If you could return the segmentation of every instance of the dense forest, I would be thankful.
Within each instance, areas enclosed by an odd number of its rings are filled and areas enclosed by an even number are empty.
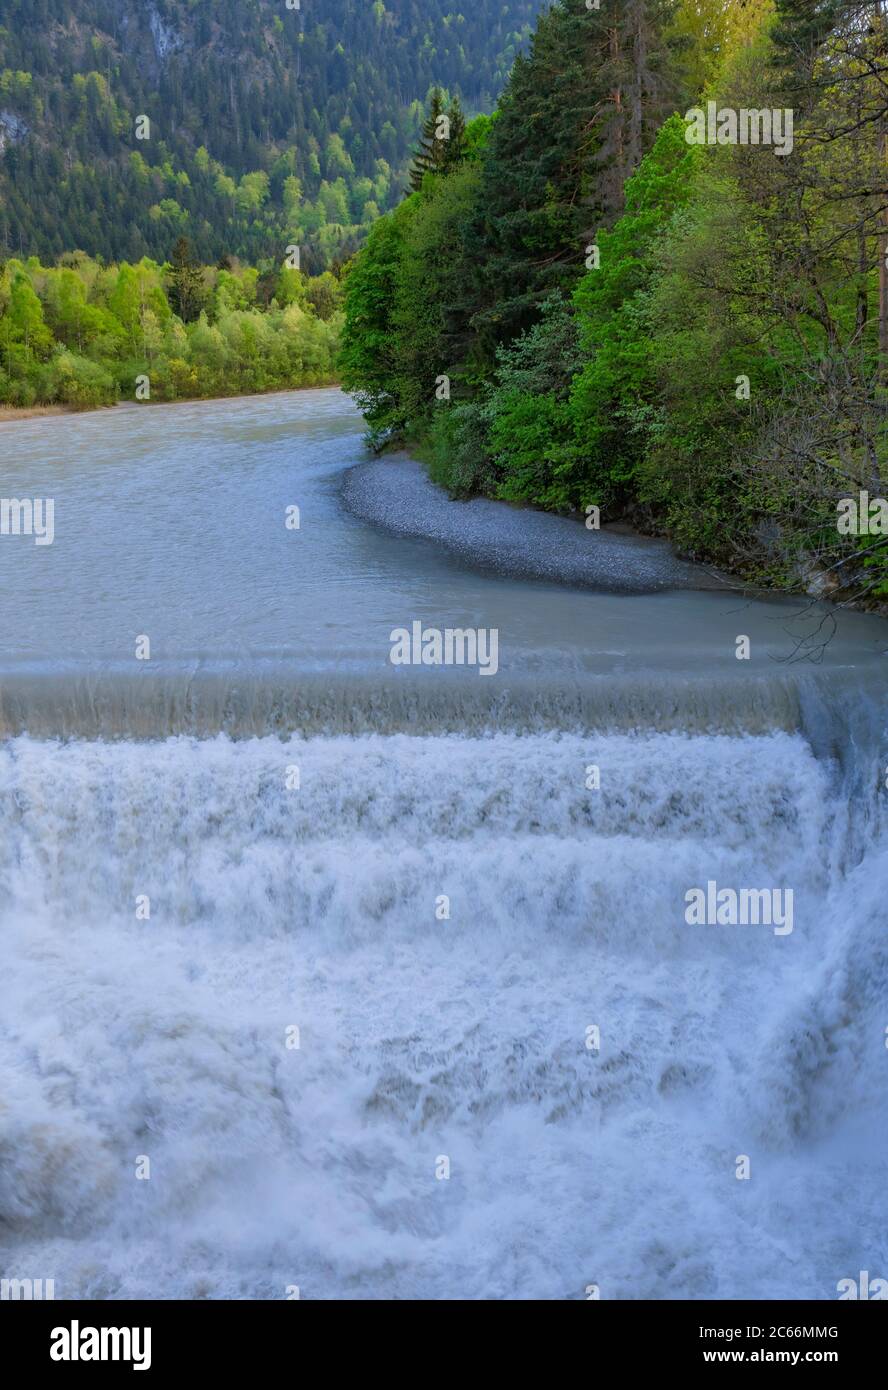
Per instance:
[[[561,0],[540,18],[526,56],[519,55],[496,111],[470,122],[455,157],[423,166],[410,196],[375,224],[348,274],[342,374],[364,408],[374,446],[407,440],[426,458],[434,478],[460,496],[478,493],[577,513],[591,525],[620,517],[676,540],[683,552],[761,583],[868,604],[888,595],[888,541],[879,520],[886,483],[886,378],[888,371],[888,32],[882,4],[848,0],[605,0],[597,10],[578,0]]]
[[[187,235],[200,259],[210,264],[226,253],[253,263],[281,258],[286,244],[300,244],[306,270],[316,274],[355,251],[372,220],[399,200],[430,88],[439,82],[471,112],[491,108],[543,0],[475,0],[462,11],[439,0],[216,0],[5,0],[0,9],[0,257],[38,255],[46,262],[75,249],[114,260],[166,259],[177,237]]]
[[[120,399],[144,401],[219,396],[330,382],[335,379],[341,296],[339,284],[330,271],[313,278],[285,265],[267,277],[229,257],[213,268],[197,265],[188,242],[181,238],[165,266],[144,258],[138,263],[104,264],[80,252],[66,253],[55,267],[44,267],[36,257],[9,260],[0,273],[0,401],[20,407],[55,403],[78,409],[114,404]]]

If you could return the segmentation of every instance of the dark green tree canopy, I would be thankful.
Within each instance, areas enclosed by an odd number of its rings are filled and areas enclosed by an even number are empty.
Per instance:
[[[473,112],[491,108],[543,0],[476,0],[457,14],[447,0],[330,0],[290,10],[282,0],[160,0],[149,8],[143,0],[5,0],[0,10],[0,254],[56,256],[77,247],[112,259],[167,258],[178,236],[187,235],[203,263],[231,253],[251,262],[281,258],[294,236],[313,275],[356,251],[373,219],[402,197],[430,89],[437,82]],[[150,122],[138,139],[136,121],[141,115]]]

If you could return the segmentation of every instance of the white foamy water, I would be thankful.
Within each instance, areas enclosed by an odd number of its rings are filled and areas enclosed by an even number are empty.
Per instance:
[[[800,737],[583,736],[577,734],[473,738],[349,737],[55,745],[19,737],[0,753],[4,813],[2,1209],[8,1267],[55,1279],[58,1297],[281,1297],[292,1283],[308,1298],[580,1298],[591,1282],[607,1297],[830,1297],[843,1274],[885,1266],[885,853],[877,839],[847,872],[831,863],[843,809],[835,776]],[[794,887],[794,933],[779,939],[766,927],[688,927],[683,893],[711,877],[722,883]],[[151,921],[136,921],[136,895],[151,896]],[[585,790],[588,763],[601,766],[601,791]],[[135,1181],[137,1155],[151,1158],[151,1181]],[[734,1178],[739,1153],[752,1159],[751,1181]],[[450,896],[450,921],[435,920],[436,897]],[[450,1157],[451,1179],[435,1180],[438,1156]],[[600,1052],[585,1047],[588,1026],[600,1028]],[[297,765],[301,788],[286,790],[286,768]],[[295,1023],[301,1048],[284,1046]]]
[[[57,1298],[272,1298],[412,1298],[581,1299],[593,1283],[605,1298],[834,1298],[839,1278],[888,1275],[886,1122],[888,1105],[884,625],[845,613],[819,667],[799,660],[790,606],[694,591],[626,599],[478,574],[423,541],[391,539],[341,510],[337,479],[360,456],[355,421],[334,392],[25,424],[6,433],[10,495],[56,495],[56,545],[0,550],[5,603],[0,631],[0,1269],[4,1277],[54,1279]],[[463,672],[395,672],[387,661],[390,626],[418,618],[499,628],[502,667],[495,680]],[[713,880],[721,887],[793,890],[793,928],[687,925],[684,894]],[[304,528],[293,539],[279,523],[288,502],[301,504]],[[134,662],[133,636],[150,632],[153,662]],[[735,661],[735,634],[752,635],[752,661]],[[751,1180],[735,1178],[737,1156],[749,1155]],[[805,615],[816,637],[824,612]]]

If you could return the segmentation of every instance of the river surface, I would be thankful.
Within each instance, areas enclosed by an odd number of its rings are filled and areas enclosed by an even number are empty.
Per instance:
[[[56,1298],[288,1298],[497,1298],[832,1298],[840,1278],[888,1277],[888,1096],[887,625],[871,617],[695,589],[626,595],[495,573],[427,538],[391,535],[344,505],[343,478],[363,457],[360,419],[340,392],[331,390],[23,421],[0,429],[4,498],[54,498],[54,543],[0,535],[0,1072],[0,1274],[54,1280]],[[422,627],[497,629],[498,670],[391,664],[391,631]],[[686,893],[713,881],[721,888],[793,891],[792,928],[686,922]]]

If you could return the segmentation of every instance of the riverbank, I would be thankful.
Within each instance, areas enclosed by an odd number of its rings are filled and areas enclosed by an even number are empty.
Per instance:
[[[51,405],[24,407],[17,407],[9,405],[0,405],[0,424],[17,422],[33,418],[40,418],[57,415],[76,413],[69,408],[57,405]]]
[[[266,391],[230,393],[195,396],[183,396],[173,400],[162,399],[139,401],[138,405],[159,406],[182,405],[198,402],[231,401],[277,395],[287,395],[297,392],[339,388],[339,382],[334,379],[324,379],[316,383],[293,386],[276,387]],[[0,423],[16,423],[30,419],[61,415],[68,416],[79,416],[102,413],[137,402],[122,399],[110,405],[91,406],[84,409],[61,405],[37,405],[29,407],[19,407],[0,404]]]
[[[433,540],[474,566],[514,578],[547,580],[610,593],[648,593],[672,589],[723,590],[732,587],[728,578],[712,570],[679,559],[667,541],[644,537],[624,526],[588,529],[577,519],[485,498],[455,500],[430,480],[423,465],[404,454],[368,461],[349,470],[343,480],[342,503],[354,515],[396,535]]]
[[[426,466],[406,453],[389,453],[353,467],[344,477],[342,491],[343,504],[354,515],[397,536],[430,539],[477,568],[520,579],[542,579],[610,593],[650,593],[672,589],[732,591],[749,596],[825,604],[835,611],[846,609],[888,619],[888,603],[870,597],[862,602],[827,586],[818,568],[800,569],[795,588],[762,587],[748,581],[743,575],[680,558],[670,540],[645,534],[626,523],[605,523],[598,529],[587,529],[579,518],[481,496],[457,500],[429,477]]]

